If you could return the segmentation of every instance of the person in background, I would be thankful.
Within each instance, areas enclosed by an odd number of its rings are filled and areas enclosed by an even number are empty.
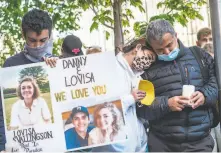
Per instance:
[[[200,29],[197,33],[197,38],[196,45],[202,48],[203,48],[206,43],[212,43],[213,39],[212,38],[212,32],[210,28],[205,27],[205,28]]]
[[[61,50],[61,54],[60,58],[65,58],[79,56],[84,55],[82,49],[82,43],[80,39],[81,38],[76,37],[78,36],[73,35],[69,35],[65,37],[63,42],[62,45]]]
[[[101,53],[102,52],[101,47],[97,46],[90,46],[92,47],[88,47],[86,51],[86,55],[91,54],[97,53]]]
[[[208,43],[204,45],[203,49],[206,51],[214,58],[214,53],[213,44],[212,43]]]
[[[122,94],[121,100],[123,104],[124,113],[126,125],[125,129],[128,136],[128,141],[125,142],[98,147],[92,149],[93,152],[145,152],[147,148],[147,138],[146,131],[141,121],[137,118],[136,111],[136,104],[146,96],[145,92],[138,90],[138,84],[140,80],[140,75],[154,63],[156,58],[155,53],[147,49],[146,47],[141,45],[139,41],[134,41],[127,45],[122,48],[122,52],[119,52],[117,56],[116,55],[118,73],[120,78],[121,77],[123,81],[121,85],[125,87],[125,92],[123,96]]]
[[[212,109],[216,105],[218,96],[218,87],[216,78],[213,58],[207,52],[202,52],[202,56],[209,70],[209,78],[207,82],[204,81],[200,67],[195,57],[189,48],[184,46],[181,41],[177,38],[177,34],[171,24],[167,20],[159,19],[149,23],[146,32],[146,37],[147,41],[156,53],[158,58],[154,64],[142,74],[142,78],[150,81],[154,84],[155,90],[155,98],[153,102],[150,106],[143,105],[142,107],[137,107],[137,116],[148,120],[150,125],[148,140],[148,149],[152,152],[210,152],[213,150],[214,144],[213,138],[211,137],[210,132],[213,122],[214,115]],[[195,92],[189,97],[182,96],[182,91],[183,85],[195,85]],[[193,104],[189,105],[190,100]]]
[[[213,44],[212,33],[211,29],[206,27],[207,28],[203,28],[198,31],[197,36],[197,40],[196,45],[200,47],[206,51],[214,58],[214,53]],[[211,129],[211,134],[213,138],[215,143],[214,145],[213,152],[221,151],[221,139],[220,134],[221,136],[220,129],[220,124],[218,124],[218,126],[214,128]]]

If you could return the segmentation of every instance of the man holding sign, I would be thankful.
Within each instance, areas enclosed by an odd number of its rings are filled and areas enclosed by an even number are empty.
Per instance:
[[[24,47],[24,51],[21,52],[7,59],[6,60],[3,66],[4,67],[9,67],[27,64],[36,63],[44,61],[53,65],[56,63],[57,58],[52,56],[53,43],[51,38],[52,34],[52,20],[48,13],[42,10],[36,9],[34,9],[28,12],[23,16],[21,28],[22,28],[22,33],[26,43]],[[4,121],[2,111],[1,111],[0,112],[0,151],[4,150],[5,148],[5,140]],[[2,106],[1,97],[0,99],[1,106]],[[0,111],[2,108],[3,107],[0,107]]]

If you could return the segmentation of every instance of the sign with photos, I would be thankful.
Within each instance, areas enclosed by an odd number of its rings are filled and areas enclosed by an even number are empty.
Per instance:
[[[69,151],[95,147],[115,143],[119,143],[127,140],[127,133],[125,133],[125,122],[123,108],[120,98],[125,89],[120,85],[122,80],[118,75],[116,67],[116,60],[113,52],[106,52],[104,53],[94,54],[86,56],[80,56],[58,60],[55,68],[52,68],[44,63],[39,63],[0,69],[0,82],[2,98],[3,112],[5,122],[6,142],[6,152],[34,152]]]

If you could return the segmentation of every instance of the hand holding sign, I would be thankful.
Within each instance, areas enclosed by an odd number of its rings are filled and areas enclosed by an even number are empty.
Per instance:
[[[145,105],[151,105],[155,97],[154,87],[152,83],[150,81],[144,80],[140,80],[138,89],[143,91],[146,92],[146,96],[141,100],[141,103]]]
[[[141,90],[134,89],[131,94],[132,94],[136,102],[142,100],[146,95],[147,94],[143,91],[139,91]]]

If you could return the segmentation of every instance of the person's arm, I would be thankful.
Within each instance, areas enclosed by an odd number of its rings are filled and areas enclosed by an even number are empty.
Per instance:
[[[137,112],[137,116],[141,118],[143,118],[149,120],[149,121],[158,119],[170,112],[171,112],[171,111],[168,104],[168,97],[164,96],[160,96],[162,97],[155,97],[154,101],[153,101],[152,105],[149,106],[143,105],[142,106],[136,105]]]
[[[125,113],[127,111],[129,107],[135,104],[135,100],[132,94],[127,94],[129,95],[125,95],[121,97],[121,100],[123,104],[123,106],[125,110]]]
[[[51,114],[49,110],[48,106],[46,102],[43,98],[39,98],[39,102],[40,100],[42,104],[42,116],[44,120],[46,123],[51,122]]]
[[[1,89],[0,91],[0,151],[4,151],[5,150],[5,146],[6,140],[5,133],[4,120],[3,113],[2,104],[1,93]]]
[[[216,103],[218,99],[218,86],[216,77],[215,72],[215,66],[214,61],[211,55],[210,55],[205,51],[203,51],[202,54],[206,65],[208,65],[209,75],[209,79],[207,83],[201,88],[197,91],[199,91],[203,94],[205,98],[205,103],[203,104],[209,106],[216,105]]]

